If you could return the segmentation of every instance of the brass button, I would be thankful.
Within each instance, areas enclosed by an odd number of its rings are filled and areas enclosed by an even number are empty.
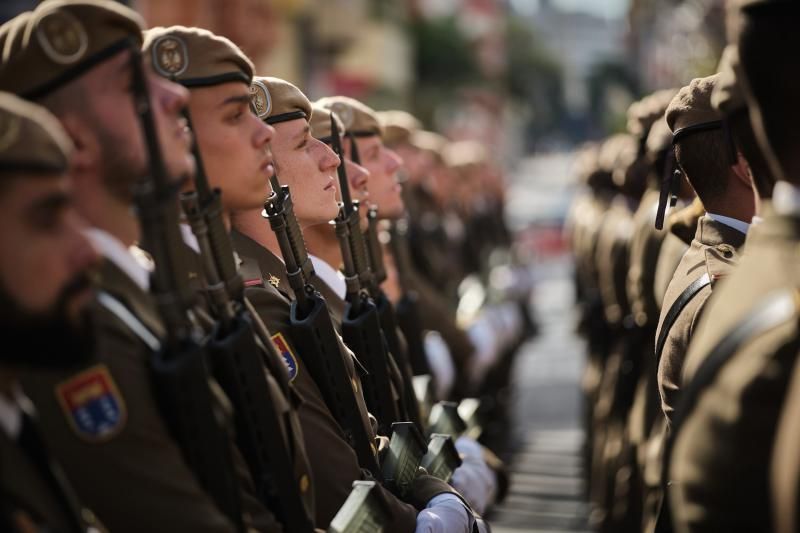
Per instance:
[[[304,474],[303,474],[300,479],[299,484],[300,491],[303,493],[307,492],[307,491],[309,487],[309,479],[308,475]]]

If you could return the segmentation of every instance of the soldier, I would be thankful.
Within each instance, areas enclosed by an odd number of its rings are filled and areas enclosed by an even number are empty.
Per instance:
[[[781,406],[796,358],[798,313],[796,309],[798,229],[797,189],[800,170],[797,165],[798,146],[793,131],[798,118],[795,103],[799,79],[786,54],[797,46],[797,6],[795,2],[755,0],[729,4],[741,23],[731,29],[731,41],[738,46],[741,67],[737,81],[745,94],[756,137],[777,181],[772,193],[772,210],[764,209],[763,221],[751,230],[740,265],[710,302],[695,334],[684,367],[684,389],[673,419],[674,443],[670,471],[673,518],[678,531],[710,530],[721,531],[774,531],[769,498],[769,460]]]
[[[90,271],[97,266],[98,256],[83,234],[85,224],[75,211],[68,173],[72,144],[56,118],[43,109],[7,93],[0,93],[0,214],[2,218],[0,282],[0,323],[5,341],[17,349],[5,350],[0,358],[0,460],[2,464],[0,529],[14,533],[33,531],[81,532],[95,531],[96,521],[90,512],[81,508],[71,486],[60,467],[51,457],[39,434],[34,409],[19,387],[19,371],[41,372],[74,367],[86,361],[91,342],[84,312],[91,298]]]
[[[230,228],[232,214],[247,209],[261,209],[268,196],[269,178],[273,174],[272,157],[268,147],[274,133],[274,129],[256,117],[250,110],[250,85],[253,75],[253,64],[233,42],[202,29],[174,26],[146,30],[143,49],[158,74],[184,85],[190,91],[189,114],[210,187],[221,190],[221,215],[226,228]],[[298,402],[290,383],[287,395],[278,384],[285,378],[276,374],[284,372],[283,360],[273,361],[268,354],[265,369],[272,405],[262,407],[276,409],[275,418],[282,427],[259,428],[278,434],[281,442],[288,442],[295,485],[275,487],[281,491],[299,490],[309,516],[313,516],[313,482],[299,423],[294,408]],[[182,228],[185,241],[198,261],[200,252],[198,241],[187,223]],[[193,183],[187,183],[187,189],[194,190]],[[284,522],[284,528],[289,529],[290,525]],[[202,274],[194,278],[199,282]]]
[[[149,174],[148,157],[131,93],[133,76],[132,61],[138,61],[143,22],[136,13],[112,1],[48,1],[6,23],[0,30],[5,53],[0,68],[0,86],[43,103],[59,118],[76,146],[73,168],[76,207],[93,228],[88,233],[104,258],[99,275],[100,294],[91,307],[93,350],[91,361],[80,370],[46,376],[32,375],[24,379],[24,386],[39,411],[47,440],[80,496],[112,531],[233,531],[235,527],[199,484],[166,422],[153,392],[149,362],[165,330],[149,290],[149,273],[128,250],[140,237],[140,226],[133,208],[133,186]],[[189,150],[191,140],[180,112],[188,101],[188,92],[145,68],[146,81],[153,104],[154,119],[168,175],[174,179],[193,175],[194,161]],[[253,483],[238,460],[245,524],[269,531],[275,519],[245,489]],[[126,498],[119,497],[120,482],[125,485]]]
[[[739,153],[733,161],[730,147],[717,112],[711,107],[711,95],[719,79],[718,75],[694,80],[680,91],[672,101],[666,113],[667,121],[672,131],[676,160],[708,212],[699,220],[697,231],[688,251],[684,255],[667,289],[656,335],[655,356],[658,363],[658,383],[662,409],[667,420],[671,423],[675,402],[681,388],[681,373],[688,346],[707,301],[720,280],[729,276],[738,261],[740,251],[755,210],[751,179],[745,162]]]
[[[382,141],[383,132],[375,112],[364,104],[348,97],[337,96],[324,98],[318,102],[321,107],[332,110],[334,114],[352,118],[345,125],[345,131],[357,148],[357,153],[365,153],[364,165],[370,176],[366,188],[376,193],[369,196],[369,200],[377,210],[379,216],[389,218],[384,213],[394,214],[395,189],[390,187],[372,186],[372,179],[393,182],[398,168],[394,164],[396,154],[390,149],[386,148]],[[492,502],[497,488],[496,474],[489,468],[484,459],[484,450],[472,439],[462,437],[456,440],[456,448],[461,452],[464,464],[455,471],[452,481],[453,486],[460,492],[479,513],[483,513]],[[370,151],[378,147],[378,154],[385,150],[387,154],[383,157],[369,157]],[[351,144],[346,153],[346,157],[354,152]],[[312,116],[312,132],[315,120]]]
[[[285,279],[285,267],[277,255],[280,251],[275,234],[270,230],[259,209],[236,212],[233,217],[234,241],[246,269],[256,265],[259,272],[250,284],[249,294],[260,315],[273,333],[273,338],[280,347],[290,369],[290,377],[304,400],[300,407],[300,417],[315,481],[316,521],[318,527],[326,527],[349,493],[351,483],[364,475],[354,452],[325,402],[304,361],[304,354],[298,353],[290,325],[291,289]],[[277,130],[272,146],[277,175],[282,183],[289,185],[294,194],[295,212],[301,228],[327,223],[337,215],[335,173],[340,159],[324,144],[310,135],[311,104],[298,88],[282,79],[257,77],[252,87],[255,108],[258,115]],[[413,505],[405,504],[386,490],[385,497],[389,501],[394,515],[389,531],[411,531],[416,521],[419,528],[431,521],[434,512],[442,514],[447,522],[466,531],[473,519],[467,507],[447,485],[429,476],[419,476],[409,493]],[[352,357],[339,339],[339,349],[345,350],[363,425],[373,434]]]

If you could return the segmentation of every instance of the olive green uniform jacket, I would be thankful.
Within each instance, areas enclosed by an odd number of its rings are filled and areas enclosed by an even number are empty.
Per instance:
[[[116,315],[96,300],[90,309],[95,342],[93,362],[75,372],[25,376],[23,388],[36,405],[46,441],[72,483],[81,501],[94,511],[109,530],[115,532],[169,531],[218,532],[234,532],[234,526],[217,508],[195,479],[159,410],[150,378],[149,361],[153,350]],[[101,271],[100,289],[115,297],[156,338],[163,338],[163,327],[152,298],[110,261],[105,261]],[[260,531],[281,531],[280,523],[254,498],[250,476],[241,457],[234,448],[233,453],[241,488],[246,523]],[[96,414],[87,419],[85,409]]]
[[[739,250],[744,243],[745,234],[733,228],[705,216],[700,219],[695,237],[688,250],[684,255],[667,289],[656,335],[657,340],[662,333],[665,318],[673,304],[689,286],[705,274],[709,276],[711,283],[700,290],[683,308],[666,334],[666,340],[661,354],[656,354],[658,365],[658,386],[661,399],[661,408],[666,418],[671,422],[677,396],[681,387],[681,374],[688,347],[707,301],[720,280],[727,278],[731,274],[739,259]]]
[[[320,391],[303,362],[303,355],[294,348],[290,324],[291,290],[287,283],[284,264],[272,253],[248,237],[235,231],[231,234],[234,246],[242,262],[241,267],[243,273],[256,273],[257,278],[246,274],[247,296],[277,341],[290,369],[290,378],[302,401],[298,410],[314,480],[317,527],[325,529],[348,496],[354,481],[364,478],[365,474],[361,469],[354,451],[347,442],[343,432],[325,403]],[[434,495],[453,491],[448,485],[430,476],[420,476],[412,488],[412,504],[401,501],[385,489],[381,489],[390,505],[393,518],[385,531],[398,532],[409,532],[415,529],[417,509],[421,509]],[[360,389],[360,382],[352,357],[349,373],[359,389],[357,394],[365,427],[372,428]]]
[[[796,358],[797,316],[789,321],[743,343],[717,374],[712,383],[701,392],[696,405],[677,432],[670,471],[673,514],[678,531],[772,531],[768,477],[770,457],[778,418],[792,367]],[[768,212],[761,223],[750,228],[744,253],[738,267],[709,303],[696,331],[684,365],[684,386],[687,390],[698,368],[721,339],[728,337],[768,294],[777,290],[795,290],[800,282],[800,219]]]

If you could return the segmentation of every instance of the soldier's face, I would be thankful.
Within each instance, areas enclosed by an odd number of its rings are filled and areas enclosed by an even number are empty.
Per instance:
[[[95,138],[95,156],[98,160],[96,164],[102,168],[107,176],[109,185],[113,188],[115,183],[119,184],[119,193],[129,199],[131,182],[147,174],[148,156],[145,146],[143,133],[134,109],[132,89],[132,76],[129,52],[123,52],[94,68],[82,78],[91,108],[87,111],[92,118],[92,128]],[[192,175],[194,171],[194,161],[190,149],[191,136],[180,113],[188,101],[188,90],[155,74],[149,65],[145,65],[145,74],[151,101],[154,120],[167,172],[174,178]]]
[[[378,213],[381,218],[393,219],[401,216],[404,210],[404,206],[401,194],[401,187],[396,177],[403,161],[394,151],[385,147],[379,136],[375,135],[367,137],[357,137],[355,141],[361,158],[361,164],[370,172],[370,178],[368,182],[369,201],[378,207]],[[351,149],[349,141],[346,145],[347,156],[351,156]]]
[[[364,206],[369,198],[368,183],[370,176],[369,171],[364,167],[354,162],[345,156],[344,162],[349,184],[351,195],[354,200],[359,200]],[[337,191],[339,185],[338,180],[336,182]],[[337,198],[341,199],[340,194]]]
[[[269,179],[274,173],[273,158],[269,143],[273,139],[274,129],[259,119],[250,109],[250,99],[248,86],[240,82],[231,82],[220,85],[191,90],[190,113],[208,178],[212,187],[218,187],[223,191],[222,201],[227,211],[251,210],[262,207],[270,192]]]
[[[39,176],[20,178],[0,178],[8,182],[0,184],[0,288],[0,330],[9,346],[29,347],[13,355],[10,349],[0,360],[23,365],[47,364],[52,365],[66,364],[79,355],[85,356],[84,313],[92,294],[88,273],[98,265],[98,256],[83,234],[86,226],[73,207],[66,177]]]
[[[336,179],[336,170],[340,161],[338,157],[327,145],[311,136],[309,125],[305,119],[296,119],[274,125],[276,133],[272,146],[279,178],[281,184],[289,185],[295,204],[295,212],[301,225],[308,226],[323,223],[334,219],[338,213]]]

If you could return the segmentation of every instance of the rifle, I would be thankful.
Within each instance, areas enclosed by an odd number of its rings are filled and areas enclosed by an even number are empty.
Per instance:
[[[480,400],[473,398],[465,398],[459,403],[445,401],[439,402],[432,407],[428,423],[428,435],[436,433],[451,435],[455,438],[462,435],[466,435],[477,440],[482,432],[482,426],[479,419]]]
[[[426,356],[421,323],[419,319],[419,298],[416,292],[410,286],[408,279],[408,274],[411,270],[411,264],[410,251],[408,247],[408,222],[405,218],[394,222],[390,230],[391,236],[390,244],[397,269],[402,292],[402,296],[396,306],[396,315],[398,324],[408,343],[409,359],[414,376],[427,375],[432,375]]]
[[[421,465],[431,475],[446,482],[449,482],[454,472],[462,463],[459,453],[455,447],[452,435],[434,433],[431,435],[427,452],[421,461]]]
[[[369,409],[377,418],[380,432],[386,434],[392,423],[401,420],[401,414],[392,394],[392,384],[389,372],[390,365],[386,339],[381,329],[380,319],[376,305],[363,288],[373,283],[373,276],[369,266],[366,246],[359,224],[358,202],[352,200],[341,148],[338,129],[335,119],[331,116],[331,135],[333,150],[343,159],[337,170],[342,202],[334,224],[342,255],[346,285],[346,306],[342,326],[342,334],[344,341],[366,368],[368,374],[363,382],[365,398]]]
[[[360,394],[356,378],[352,380],[345,357],[350,356],[342,350],[325,301],[311,282],[314,272],[293,207],[292,197],[288,186],[279,184],[277,176],[273,174],[271,181],[273,191],[265,204],[263,215],[268,219],[271,227],[276,236],[286,268],[288,281],[296,296],[291,305],[290,316],[292,337],[303,356],[303,360],[323,396],[326,404],[342,429],[347,440],[356,453],[361,466],[369,470],[375,477],[380,475],[374,445],[371,438],[371,432],[365,425],[366,414],[363,415],[356,395]]]
[[[370,267],[373,273],[372,282],[370,293],[376,306],[381,326],[386,338],[390,352],[394,357],[398,368],[403,378],[403,397],[404,407],[409,419],[415,422],[419,428],[423,429],[420,407],[414,387],[412,368],[409,353],[412,348],[408,343],[404,346],[401,342],[398,334],[399,326],[394,307],[380,285],[386,278],[386,272],[383,255],[383,250],[378,234],[379,221],[376,206],[371,206],[368,211],[368,226],[365,238],[367,245]],[[421,350],[421,357],[425,357],[424,344],[421,340],[421,330],[418,343],[415,343],[414,350]]]
[[[285,413],[276,413],[274,394],[290,395],[286,371],[265,327],[256,313],[248,307],[244,295],[244,284],[236,266],[231,241],[222,219],[221,190],[210,189],[197,142],[192,146],[196,164],[196,190],[182,195],[183,208],[199,246],[208,297],[212,311],[219,323],[208,343],[209,359],[216,379],[234,406],[236,440],[250,471],[259,500],[274,513],[287,530],[310,533],[314,530],[313,511],[305,506],[298,480],[294,473],[294,457],[279,428],[291,434],[292,426],[284,421]],[[264,371],[265,364],[270,370],[270,378]],[[275,379],[275,385],[271,387],[269,379]]]
[[[178,183],[169,182],[154,122],[140,51],[131,47],[131,64],[134,102],[148,154],[151,175],[137,186],[134,195],[142,230],[143,240],[157,263],[151,277],[152,291],[165,324],[167,336],[162,348],[153,354],[150,365],[158,402],[169,428],[179,444],[185,459],[201,485],[218,507],[232,522],[238,531],[244,531],[240,490],[235,473],[227,431],[216,415],[218,408],[209,385],[209,374],[206,365],[206,348],[192,318],[192,292],[188,284],[188,270],[180,233],[177,200]]]
[[[329,533],[380,533],[386,524],[390,523],[392,516],[391,510],[382,493],[376,488],[377,484],[373,481],[355,481],[350,494],[331,522],[327,531]]]
[[[418,475],[418,469],[427,450],[426,442],[416,425],[411,422],[400,422],[392,424],[392,433],[388,452],[384,460],[382,472],[386,486],[400,498],[405,498],[414,480]]]

